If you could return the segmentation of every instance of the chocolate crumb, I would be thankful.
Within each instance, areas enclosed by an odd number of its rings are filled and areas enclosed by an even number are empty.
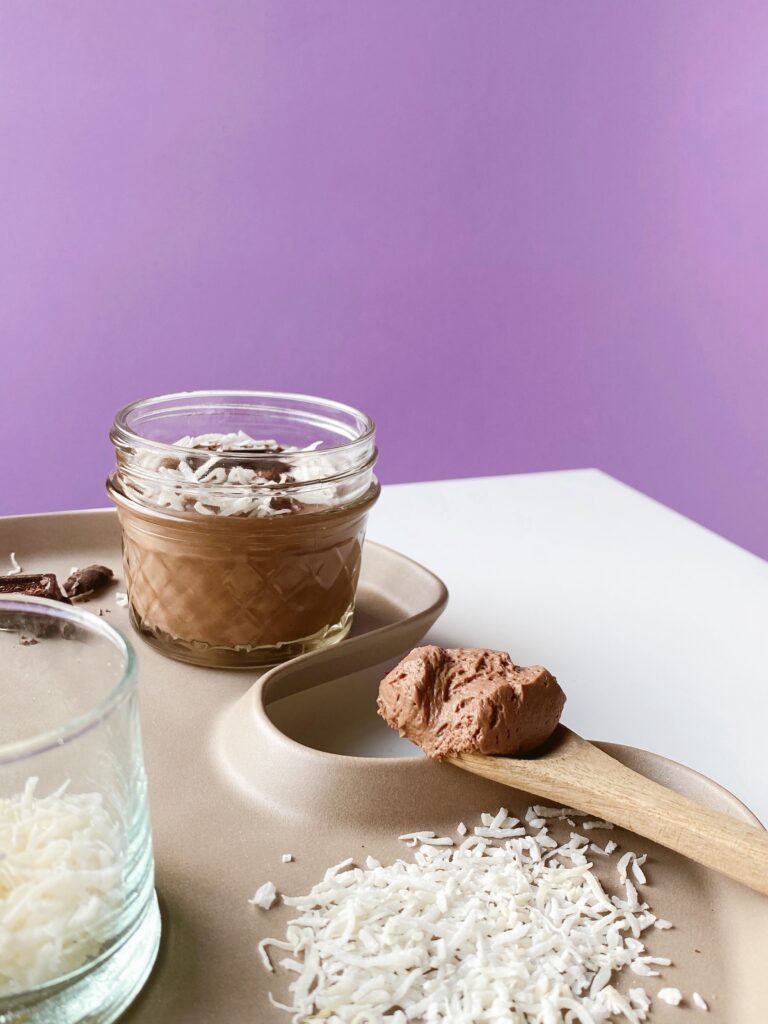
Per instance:
[[[25,646],[30,646],[38,644],[39,641],[35,638],[31,636],[21,636],[19,641],[20,645]]]
[[[74,570],[63,584],[63,590],[70,598],[76,601],[85,601],[114,581],[114,575],[111,569],[102,565],[93,564],[82,568]]]
[[[275,496],[270,501],[270,508],[276,511],[288,511],[295,512],[300,508],[300,504],[296,500],[286,496]]]
[[[271,482],[277,482],[287,475],[290,468],[288,463],[278,460],[272,461],[265,461],[258,466],[255,471],[257,476]]]

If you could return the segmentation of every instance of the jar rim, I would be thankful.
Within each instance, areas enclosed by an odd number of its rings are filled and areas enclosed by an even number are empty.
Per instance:
[[[172,443],[159,441],[146,437],[130,426],[129,418],[136,410],[157,408],[163,405],[185,400],[208,399],[212,401],[211,409],[237,408],[237,405],[227,405],[226,399],[258,399],[308,403],[328,412],[346,415],[359,422],[361,427],[358,435],[343,443],[321,448],[322,454],[327,455],[340,452],[349,453],[370,444],[375,436],[375,424],[372,418],[354,407],[334,400],[296,393],[253,390],[196,390],[164,394],[134,401],[120,409],[115,416],[110,438],[115,447],[123,449],[134,449],[138,446],[167,456],[185,452],[200,455],[199,449],[189,448]],[[274,460],[276,453],[265,451],[256,452],[245,449],[237,453],[246,461],[263,461]],[[317,458],[318,451],[313,449],[290,452],[292,459]],[[177,411],[183,411],[185,406],[179,405]],[[219,404],[212,400],[224,400]],[[196,408],[206,408],[202,404]]]

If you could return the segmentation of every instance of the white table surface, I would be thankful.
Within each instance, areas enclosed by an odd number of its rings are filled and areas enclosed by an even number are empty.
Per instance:
[[[508,650],[519,664],[543,663],[556,675],[569,696],[563,721],[585,737],[635,745],[657,752],[703,772],[734,792],[768,825],[768,563],[597,470],[571,471],[386,486],[370,518],[369,537],[415,558],[439,575],[450,589],[449,606],[427,639],[445,646],[479,646]]]

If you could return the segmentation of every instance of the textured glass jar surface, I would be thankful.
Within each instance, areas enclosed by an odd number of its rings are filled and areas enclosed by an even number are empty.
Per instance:
[[[319,399],[266,393],[199,393],[154,399],[130,407],[118,415],[112,435],[118,462],[107,488],[118,509],[123,539],[124,564],[132,621],[145,638],[171,656],[201,664],[240,667],[268,664],[341,640],[351,625],[367,516],[380,491],[372,470],[377,456],[373,423],[357,410]],[[174,441],[238,435],[238,431],[258,441],[276,441],[280,452],[180,450]],[[220,478],[204,477],[210,464]],[[239,477],[242,466],[251,482]],[[177,472],[182,459],[185,479]]]
[[[133,658],[127,643],[103,621],[86,612],[45,601],[9,597],[0,600],[0,1020],[57,1022],[113,1020],[140,988],[156,956],[160,926],[153,881],[153,860]]]

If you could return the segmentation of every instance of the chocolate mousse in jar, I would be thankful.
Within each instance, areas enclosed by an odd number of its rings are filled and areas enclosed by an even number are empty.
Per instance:
[[[132,624],[149,643],[170,657],[198,665],[239,668],[266,666],[341,641],[351,627],[367,516],[381,489],[372,471],[377,457],[374,425],[369,417],[345,405],[313,397],[265,392],[203,392],[171,394],[132,403],[117,414],[111,434],[117,458],[107,489],[117,507],[122,533],[124,566]]]

